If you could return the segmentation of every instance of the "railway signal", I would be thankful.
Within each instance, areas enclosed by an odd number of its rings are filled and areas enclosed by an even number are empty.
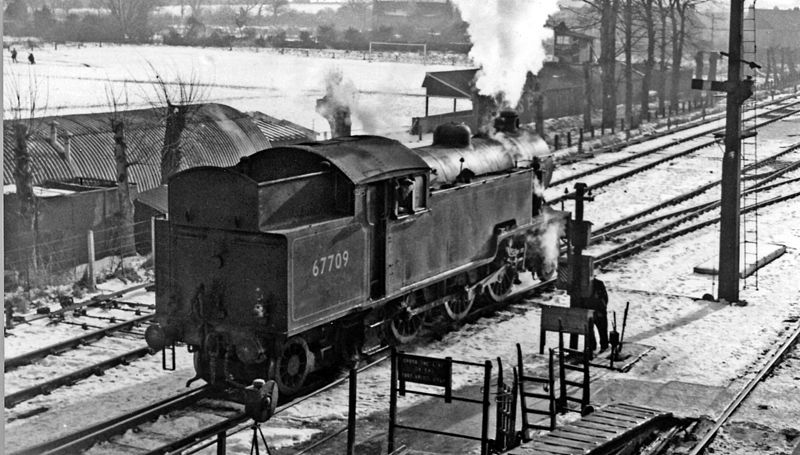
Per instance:
[[[741,142],[743,138],[741,127],[741,106],[752,94],[753,80],[749,78],[742,81],[742,64],[745,63],[752,68],[761,68],[756,63],[742,60],[742,41],[744,22],[744,2],[740,0],[731,0],[729,47],[728,53],[719,53],[728,58],[728,80],[724,82],[692,79],[692,89],[719,91],[727,93],[725,152],[723,158],[721,204],[719,261],[719,292],[718,299],[733,302],[739,302],[739,231],[741,180]]]

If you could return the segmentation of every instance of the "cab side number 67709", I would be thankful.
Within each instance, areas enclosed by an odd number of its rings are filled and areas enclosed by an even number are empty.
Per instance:
[[[315,277],[337,270],[341,269],[347,266],[349,259],[349,250],[344,250],[327,256],[323,256],[315,260],[312,267],[312,275]]]

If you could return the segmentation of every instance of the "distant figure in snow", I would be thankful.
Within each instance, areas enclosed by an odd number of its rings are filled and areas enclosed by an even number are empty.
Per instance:
[[[11,51],[11,55],[12,61],[13,63],[17,63],[17,50],[14,48],[12,48]]]
[[[34,64],[36,63],[35,60],[33,53],[29,53],[28,58],[28,60],[30,64]]]

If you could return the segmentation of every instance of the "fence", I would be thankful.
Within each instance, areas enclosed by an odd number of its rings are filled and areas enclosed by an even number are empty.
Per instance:
[[[7,248],[4,253],[5,270],[11,274],[7,273],[6,286],[15,284],[29,287],[73,283],[87,279],[86,284],[91,284],[96,276],[114,272],[121,264],[121,257],[127,253],[123,244],[123,225],[111,225],[87,231],[77,236],[73,231],[51,231],[18,233],[12,246],[6,241]],[[134,233],[138,234],[136,245],[139,253],[146,254],[152,252],[152,236],[143,236],[151,231],[151,221],[132,223]]]

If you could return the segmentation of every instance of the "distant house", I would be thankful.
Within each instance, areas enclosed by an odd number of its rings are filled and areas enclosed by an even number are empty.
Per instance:
[[[560,63],[579,64],[589,62],[593,62],[595,58],[593,50],[593,45],[594,37],[574,31],[568,28],[563,21],[554,27],[553,26],[554,34],[553,55],[556,61]]]
[[[451,0],[373,0],[373,29],[385,26],[395,28],[408,25],[421,29],[427,29],[438,28],[444,23],[450,22],[456,18],[457,14]]]
[[[790,10],[774,9],[755,9],[756,44],[759,50],[765,50],[769,48],[787,48],[796,50],[800,48],[800,7],[796,7]],[[747,34],[744,35],[746,40]]]

